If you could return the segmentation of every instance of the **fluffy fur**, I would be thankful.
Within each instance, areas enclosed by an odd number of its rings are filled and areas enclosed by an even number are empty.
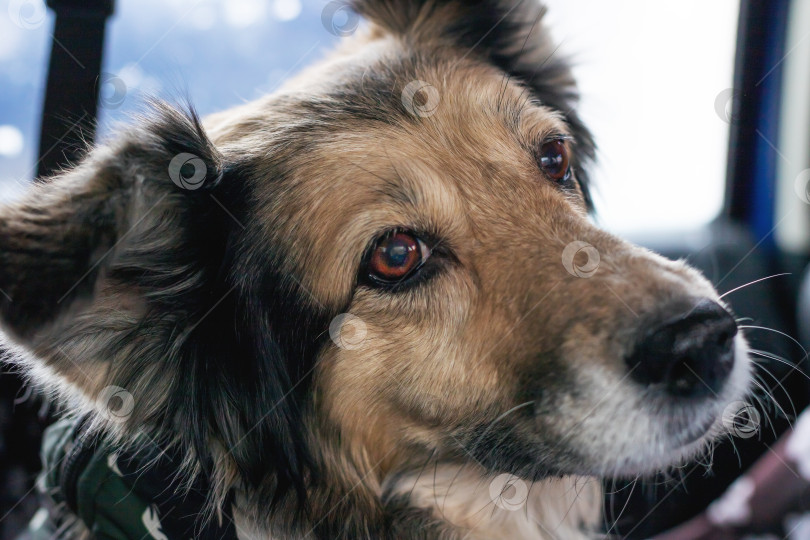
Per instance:
[[[15,349],[14,359],[40,387],[69,401],[71,410],[94,410],[111,437],[125,445],[146,436],[187,455],[187,471],[210,484],[210,509],[232,510],[242,537],[350,539],[572,538],[590,535],[599,521],[599,492],[594,476],[651,472],[695,454],[712,434],[684,441],[697,422],[710,422],[747,387],[748,365],[741,337],[734,371],[720,394],[702,401],[672,402],[629,378],[625,359],[651,321],[704,297],[720,301],[708,281],[683,263],[671,262],[599,230],[590,221],[586,168],[594,153],[593,140],[576,113],[576,90],[569,68],[547,36],[539,3],[524,1],[357,0],[353,6],[372,22],[324,61],[304,72],[275,94],[204,120],[161,103],[111,142],[92,151],[81,165],[33,188],[27,196],[0,211],[0,319]],[[362,279],[364,254],[380,235],[392,229],[412,230],[430,240],[433,254],[420,279],[394,289],[374,288]],[[573,179],[555,184],[538,167],[536,149],[548,138],[564,139],[572,157]],[[585,279],[566,271],[562,253],[573,241],[586,241],[599,253],[598,271]],[[518,510],[501,507],[489,490],[502,473],[521,479],[528,493]],[[415,114],[402,93],[411,81],[428,81],[441,99],[430,115]],[[358,318],[363,339],[355,347],[337,346],[334,320],[346,312]],[[119,418],[106,400],[113,385],[133,396],[133,411]],[[176,175],[196,178],[195,190],[178,187]],[[232,494],[235,508],[221,508]]]

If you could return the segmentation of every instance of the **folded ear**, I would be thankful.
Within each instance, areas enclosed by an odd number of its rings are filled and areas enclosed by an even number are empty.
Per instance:
[[[512,80],[525,84],[542,104],[560,112],[567,122],[574,137],[576,151],[574,155],[578,178],[582,184],[589,207],[591,203],[584,166],[594,158],[595,146],[593,138],[576,111],[579,96],[568,59],[559,52],[543,22],[545,7],[536,0],[355,0],[351,3],[356,10],[384,32],[396,34],[414,44],[422,46],[432,43],[457,47],[463,55],[481,58],[509,74]]]
[[[294,285],[261,257],[272,257],[245,239],[251,173],[241,154],[227,161],[206,136],[197,116],[157,103],[149,117],[122,131],[116,143],[93,150],[81,165],[33,188],[24,199],[0,209],[0,326],[15,344],[12,360],[44,391],[68,398],[72,406],[93,411],[98,422],[123,439],[146,431],[158,442],[174,444],[190,458],[187,467],[213,475],[211,497],[220,504],[233,484],[252,487],[252,495],[269,504],[294,489],[303,498],[304,470],[309,462],[301,413],[286,359],[293,356],[297,367],[305,347],[316,347],[325,322],[314,322],[295,295]],[[278,339],[274,329],[292,326],[290,344]]]
[[[0,209],[0,324],[9,335],[26,346],[40,346],[70,313],[81,311],[117,262],[146,242],[155,250],[154,256],[160,257],[159,247],[170,247],[173,240],[184,234],[191,221],[199,221],[203,208],[202,194],[216,186],[222,175],[221,157],[205,135],[196,115],[183,113],[156,102],[153,115],[112,145],[95,149],[81,165],[44,183],[34,185],[23,199]]]

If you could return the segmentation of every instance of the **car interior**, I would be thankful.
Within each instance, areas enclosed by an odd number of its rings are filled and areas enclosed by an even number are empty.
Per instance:
[[[605,481],[604,533],[619,538],[638,539],[654,537],[701,513],[783,436],[810,401],[810,368],[807,351],[810,346],[810,38],[810,3],[804,0],[740,1],[736,29],[736,48],[731,89],[719,95],[715,107],[727,129],[725,193],[721,211],[708,223],[668,232],[636,230],[627,234],[629,239],[673,259],[686,259],[708,277],[730,305],[751,344],[758,385],[751,400],[756,428],[753,436],[732,436],[716,444],[710,458],[703,457],[669,473],[650,478],[628,478]],[[107,122],[96,123],[117,109],[124,84],[103,69],[115,58],[108,46],[133,8],[110,0],[48,0],[46,17],[35,58],[47,58],[34,71],[41,96],[11,86],[0,102],[0,124],[13,122],[16,114],[35,110],[37,148],[16,157],[30,173],[22,181],[34,181],[80,159],[84,143],[111,129]],[[0,539],[18,539],[39,505],[33,485],[40,468],[39,447],[42,430],[59,412],[31,391],[9,366],[0,374]],[[689,176],[702,174],[690,166],[694,155],[702,152],[700,132],[669,151],[672,166]],[[263,77],[265,89],[285,76],[285,68]],[[783,537],[790,532],[781,523],[766,531]],[[273,4],[280,17],[294,8],[284,2]],[[305,3],[303,15],[316,19],[314,8]],[[291,72],[307,63],[292,57]],[[0,77],[13,77],[10,68],[5,74],[0,52]],[[15,112],[15,104],[25,101],[34,104]],[[225,55],[209,60],[225,64]],[[667,199],[644,203],[668,205]],[[785,511],[802,512],[798,506]],[[203,19],[198,29],[211,22]]]

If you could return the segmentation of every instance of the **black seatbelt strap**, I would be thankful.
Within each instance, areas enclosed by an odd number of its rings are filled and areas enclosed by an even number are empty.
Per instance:
[[[48,0],[47,4],[56,14],[43,110],[39,149],[39,157],[36,174],[37,178],[49,175],[76,161],[81,157],[86,142],[94,138],[106,19],[113,13],[114,0]]]

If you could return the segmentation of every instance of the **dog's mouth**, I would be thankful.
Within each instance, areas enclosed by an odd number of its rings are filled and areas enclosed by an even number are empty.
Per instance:
[[[670,444],[673,449],[679,449],[690,446],[710,435],[712,428],[716,426],[721,420],[720,414],[711,414],[704,411],[703,414],[699,414],[697,419],[689,415],[679,414],[678,417],[667,423],[666,428]]]

